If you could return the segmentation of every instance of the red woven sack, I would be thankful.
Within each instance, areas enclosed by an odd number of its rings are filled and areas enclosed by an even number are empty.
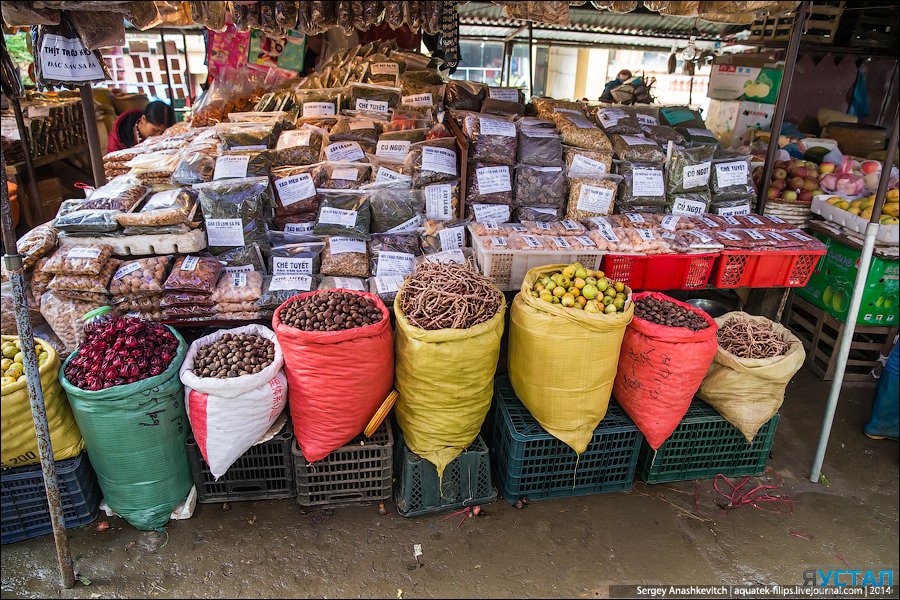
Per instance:
[[[626,330],[621,349],[613,391],[614,396],[644,435],[649,445],[655,450],[669,437],[685,415],[711,364],[717,349],[717,324],[706,312],[657,292],[645,292],[633,295],[635,301],[648,297],[671,302],[703,317],[710,327],[695,332],[687,328],[662,326],[635,316]]]
[[[274,328],[284,356],[290,412],[296,438],[305,458],[311,462],[320,460],[361,433],[393,388],[394,370],[393,338],[388,311],[382,301],[373,294],[341,289],[370,299],[378,306],[384,317],[379,323],[353,329],[329,332],[308,332],[283,324],[280,319],[281,312],[290,302],[325,292],[317,291],[297,295],[289,299],[275,310],[273,321]]]

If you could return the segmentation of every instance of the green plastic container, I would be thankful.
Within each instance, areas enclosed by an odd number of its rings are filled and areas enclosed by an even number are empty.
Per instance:
[[[432,463],[418,456],[408,448],[400,437],[398,441],[398,480],[395,500],[399,514],[404,517],[413,517],[457,510],[462,508],[490,503],[496,500],[497,492],[492,482],[488,447],[479,434],[474,442],[445,468],[442,480],[439,480],[436,468]]]
[[[646,441],[642,444],[637,467],[639,478],[648,483],[660,483],[714,478],[719,473],[730,477],[760,475],[764,472],[775,435],[779,416],[775,415],[770,421],[761,427],[752,444],[748,444],[743,434],[726,421],[715,409],[699,399],[694,399],[685,416],[670,438],[654,452]]]
[[[495,386],[491,459],[501,494],[510,504],[526,496],[530,501],[600,493],[632,490],[637,461],[643,435],[615,401],[611,401],[605,417],[595,430],[591,441],[580,457],[566,444],[544,431],[527,409],[516,397],[507,377],[503,376],[496,379]]]

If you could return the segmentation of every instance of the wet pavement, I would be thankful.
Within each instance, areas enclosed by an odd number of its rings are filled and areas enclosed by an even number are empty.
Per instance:
[[[138,532],[119,518],[108,519],[110,530],[97,531],[97,523],[68,533],[80,581],[73,590],[59,590],[52,536],[2,546],[2,598],[380,597],[384,598],[455,597],[605,597],[609,583],[721,584],[760,583],[801,584],[803,570],[813,568],[893,569],[896,583],[898,559],[898,442],[869,440],[861,433],[871,407],[874,385],[850,383],[844,387],[824,468],[827,485],[813,484],[807,479],[829,386],[803,369],[789,387],[769,465],[784,482],[773,494],[787,494],[794,502],[774,502],[761,508],[793,511],[783,515],[752,507],[721,509],[710,480],[649,486],[638,482],[633,491],[536,502],[519,511],[501,499],[473,518],[435,516],[404,519],[389,502],[386,517],[373,506],[336,509],[333,515],[302,514],[292,500],[238,503],[200,505],[191,520],[171,522],[166,532]],[[416,543],[423,549],[417,565],[413,550]]]

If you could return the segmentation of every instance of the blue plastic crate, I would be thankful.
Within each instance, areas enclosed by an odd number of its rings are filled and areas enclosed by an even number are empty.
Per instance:
[[[41,466],[37,465],[0,470],[0,489],[2,489],[0,543],[6,544],[52,533],[52,528]],[[94,472],[86,454],[82,453],[78,457],[56,462],[56,469],[66,527],[73,528],[89,524],[97,518],[101,496],[101,492]]]
[[[495,473],[501,493],[506,500],[512,503],[524,497],[530,500],[538,500],[610,492],[628,491],[632,488],[639,450],[643,437],[638,429],[617,403],[611,400],[606,415],[595,430],[591,441],[580,457],[567,445],[545,431],[516,396],[506,376],[496,378],[493,415],[492,455]]]
[[[752,443],[748,443],[743,434],[727,421],[712,407],[701,400],[694,398],[685,416],[669,438],[654,452],[646,442],[642,444],[638,465],[639,478],[647,483],[660,483],[714,478],[718,473],[729,477],[761,475],[765,470],[779,419],[777,414],[767,423],[760,428]]]

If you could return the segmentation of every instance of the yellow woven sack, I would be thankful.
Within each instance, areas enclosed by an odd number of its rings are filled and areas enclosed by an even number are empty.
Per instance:
[[[2,425],[0,431],[0,464],[4,467],[19,467],[40,463],[26,380],[22,379],[16,382],[2,386],[0,390],[0,416]],[[49,430],[55,461],[76,457],[84,448],[83,441],[67,398],[59,382],[60,361],[57,352],[48,342],[36,338],[35,342],[48,351],[48,358],[39,369]],[[2,336],[2,341],[15,341],[18,336]]]
[[[395,387],[399,394],[394,410],[406,444],[416,454],[434,464],[440,477],[447,465],[475,440],[490,407],[493,391],[493,381],[499,356],[506,309],[504,302],[497,314],[486,322],[464,330],[446,329],[427,331],[411,325],[400,307],[400,293],[393,304],[396,318],[395,345]]]
[[[804,363],[806,355],[801,341],[786,328],[766,318],[737,311],[727,313],[715,320],[720,329],[732,317],[746,318],[761,323],[767,323],[790,344],[786,355],[764,359],[742,359],[719,347],[711,365],[696,395],[713,407],[751,443],[759,429],[777,413],[783,403],[786,385]]]
[[[633,302],[625,312],[609,315],[574,310],[531,297],[531,290],[535,280],[562,270],[566,265],[548,265],[530,270],[526,275],[520,292],[513,301],[511,312],[508,360],[509,378],[517,396],[546,431],[568,445],[578,454],[584,452],[597,426],[605,415],[616,374],[620,349],[626,328],[633,318]]]

